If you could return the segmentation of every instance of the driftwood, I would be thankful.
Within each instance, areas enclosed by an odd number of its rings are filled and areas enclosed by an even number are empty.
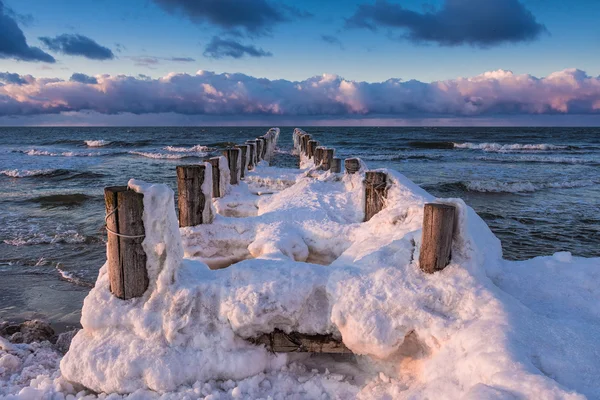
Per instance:
[[[352,354],[352,353],[340,340],[336,339],[331,335],[308,335],[295,332],[287,333],[277,329],[273,332],[268,334],[264,334],[256,338],[247,339],[252,343],[265,345],[267,349],[273,352],[302,352],[325,353]]]

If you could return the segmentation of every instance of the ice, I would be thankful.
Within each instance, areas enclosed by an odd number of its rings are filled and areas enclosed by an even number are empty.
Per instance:
[[[503,260],[500,243],[477,214],[460,199],[436,199],[396,171],[388,170],[388,193],[384,209],[364,223],[364,162],[359,172],[351,175],[318,171],[305,159],[303,170],[279,169],[261,164],[238,185],[228,187],[226,196],[215,199],[213,223],[178,229],[172,192],[167,186],[130,180],[129,187],[144,194],[145,247],[150,286],[141,298],[121,301],[110,294],[106,265],[102,270],[82,309],[82,329],[75,337],[67,354],[61,359],[59,371],[49,363],[34,377],[24,371],[25,355],[17,346],[0,341],[0,369],[17,371],[15,380],[4,381],[0,394],[28,398],[74,395],[80,398],[113,393],[110,398],[277,398],[512,399],[516,398],[573,399],[600,398],[598,340],[600,333],[600,259],[583,259],[566,252],[517,262]],[[456,205],[458,218],[450,266],[432,275],[423,273],[418,266],[424,203],[435,201]],[[245,340],[274,331],[332,334],[356,354],[349,359],[324,356],[274,354]]]

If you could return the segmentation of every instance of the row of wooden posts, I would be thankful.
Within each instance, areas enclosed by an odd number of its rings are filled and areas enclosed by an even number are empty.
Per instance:
[[[419,265],[424,272],[433,273],[446,267],[450,262],[452,242],[455,229],[455,223],[456,207],[452,205],[443,203],[425,203],[424,209],[422,243],[419,258]],[[334,172],[340,172],[341,159],[334,157],[335,153],[334,149],[323,146],[309,134],[297,128],[294,132],[294,143],[301,158],[305,157],[312,160],[317,168]],[[388,178],[386,172],[376,171],[365,171],[364,187],[365,191],[365,198],[364,221],[368,221],[385,207],[388,184]],[[359,158],[349,158],[344,160],[345,172],[349,174],[355,174],[360,170],[361,164]]]
[[[142,296],[149,285],[146,267],[146,256],[142,244],[145,234],[143,222],[143,194],[130,190],[125,186],[105,187],[108,268],[111,292],[120,299],[129,299]],[[424,207],[423,231],[419,260],[420,267],[424,272],[431,273],[441,270],[449,263],[455,224],[456,208],[452,205],[428,202]],[[204,211],[210,199],[206,198],[202,190],[206,165],[177,165],[179,223],[180,227],[210,223]],[[298,333],[287,334],[278,330],[251,340],[255,343],[264,344],[273,351],[283,352],[302,351],[336,353],[347,353],[351,352],[341,342],[330,335],[306,335]],[[247,170],[252,170],[261,159],[269,161],[278,138],[274,131],[269,131],[266,135],[241,145],[226,149],[223,153],[230,171],[230,184],[234,185],[244,178]],[[341,174],[341,160],[334,157],[335,150],[322,146],[308,134],[298,130],[294,134],[294,143],[301,156],[313,160],[317,168]],[[365,171],[364,185],[365,191],[365,222],[385,207],[389,181],[387,173],[379,171]],[[222,157],[208,159],[212,171],[213,197],[222,197],[220,163],[224,161]],[[361,162],[357,157],[344,160],[345,174],[355,174],[360,171]]]

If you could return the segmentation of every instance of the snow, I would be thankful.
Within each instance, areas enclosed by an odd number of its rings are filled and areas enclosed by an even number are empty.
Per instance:
[[[577,399],[600,397],[598,339],[600,335],[600,259],[583,259],[566,252],[517,262],[503,260],[500,243],[477,214],[460,199],[436,199],[395,170],[379,170],[388,173],[388,193],[385,209],[364,223],[364,162],[359,172],[351,175],[318,171],[306,161],[304,170],[278,169],[262,163],[239,184],[228,188],[227,196],[214,200],[214,221],[210,224],[178,229],[172,192],[167,186],[130,180],[129,187],[144,194],[145,248],[150,285],[143,297],[125,301],[110,295],[106,264],[101,268],[96,285],[83,303],[82,326],[60,364],[60,371],[48,361],[35,377],[23,367],[29,360],[18,346],[0,342],[0,395],[28,398],[101,397],[114,392],[109,398],[203,398],[207,399],[274,398],[512,399],[516,398]],[[456,205],[458,222],[453,243],[451,263],[444,270],[431,275],[422,273],[418,265],[424,203],[435,201]],[[245,340],[276,330],[311,334],[328,333],[341,340],[356,355],[344,356],[295,354],[274,354]],[[61,356],[44,355],[56,364]]]

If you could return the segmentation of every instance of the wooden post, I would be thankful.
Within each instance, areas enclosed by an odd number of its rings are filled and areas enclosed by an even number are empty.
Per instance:
[[[385,202],[387,183],[387,176],[384,172],[367,171],[365,177],[365,196],[366,194],[365,203],[365,222],[370,220],[373,216],[383,209]]]
[[[257,143],[261,143],[261,159],[264,160],[265,160],[267,149],[267,140],[263,137],[259,137]]]
[[[350,174],[354,174],[360,170],[360,163],[359,159],[355,158],[350,158],[345,160],[345,167],[346,173]]]
[[[333,158],[332,161],[330,170],[334,173],[340,173],[341,171],[341,159],[339,158]]]
[[[249,140],[245,143],[250,146],[249,149],[250,149],[249,158],[249,170],[253,170],[258,162],[257,157],[257,145],[255,140]]]
[[[314,163],[317,167],[320,165],[323,159],[323,158],[325,147],[321,146],[317,146],[315,150]]]
[[[238,155],[240,154],[241,150],[237,148],[229,148],[223,151],[223,155],[227,158],[230,171],[230,184],[235,185],[233,184],[238,184],[238,174],[240,166],[238,164]]]
[[[213,193],[212,197],[215,198],[221,197],[222,195],[220,192],[220,175],[219,162],[220,158],[218,157],[212,157],[214,158],[210,158],[208,162],[211,164],[212,168],[212,177],[213,189]]]
[[[249,149],[249,145],[237,145],[236,148],[240,149],[241,153],[241,157],[240,174],[241,178],[245,178],[245,173],[247,160]]]
[[[203,221],[203,214],[206,204],[210,200],[205,198],[202,188],[205,176],[205,165],[184,165],[176,167],[178,188],[179,227],[196,226],[211,221]]]
[[[419,263],[421,270],[427,273],[432,273],[444,269],[450,262],[452,242],[454,232],[456,208],[453,205],[433,203],[427,203],[424,207],[423,227],[422,240],[420,252]]]
[[[312,141],[312,136],[309,134],[307,134],[302,137],[302,145],[303,151],[306,156],[308,155],[308,143],[311,139]]]
[[[334,150],[335,149],[329,149],[329,148],[324,150],[323,155],[323,164],[321,169],[326,171],[330,169],[333,162]]]
[[[264,142],[259,139],[256,139],[255,141],[257,148],[256,154],[257,162],[260,162],[262,159],[262,154],[263,150]]]
[[[309,158],[313,158],[315,154],[315,150],[318,145],[319,147],[319,142],[315,140],[311,140],[309,141],[308,142],[308,156]]]
[[[107,254],[110,291],[117,297],[125,300],[142,296],[146,290],[149,282],[146,267],[146,254],[142,245],[145,235],[145,231],[143,223],[143,194],[130,190],[125,186],[105,187],[106,224],[108,237],[107,242]]]

